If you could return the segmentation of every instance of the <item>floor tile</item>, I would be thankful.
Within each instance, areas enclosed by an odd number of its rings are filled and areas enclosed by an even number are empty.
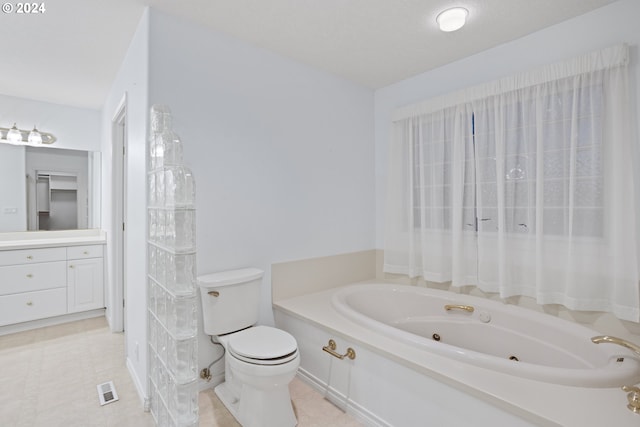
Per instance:
[[[143,411],[142,403],[125,364],[124,353],[124,334],[111,333],[104,317],[99,317],[7,335],[0,337],[0,427],[153,427],[155,423],[151,414]],[[290,385],[291,398],[300,427],[356,427],[362,425],[323,398],[321,394],[296,377]],[[217,397],[213,389],[209,388],[201,392],[199,398],[200,427],[240,427],[238,423]],[[110,380],[113,381],[120,400],[100,407],[96,385]]]

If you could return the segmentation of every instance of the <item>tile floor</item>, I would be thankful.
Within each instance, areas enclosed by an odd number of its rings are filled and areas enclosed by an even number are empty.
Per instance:
[[[105,427],[109,426],[128,427],[142,427],[155,425],[151,414],[143,412],[141,403],[124,362],[124,334],[114,334],[109,331],[104,316],[4,336],[0,336],[0,426],[5,427]],[[358,422],[328,402],[318,392],[296,378],[291,384],[291,394],[300,427],[324,426],[349,427],[362,426]],[[210,389],[200,393],[200,427],[234,427],[239,425]],[[110,380],[113,381],[120,400],[102,407],[98,401],[96,385]]]

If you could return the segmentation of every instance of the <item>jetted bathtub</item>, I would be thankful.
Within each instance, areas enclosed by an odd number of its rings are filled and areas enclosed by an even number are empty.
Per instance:
[[[590,339],[600,334],[593,330],[556,317],[482,298],[421,287],[385,284],[354,284],[339,289],[331,296],[331,302],[336,311],[360,325],[410,345],[477,366],[516,376],[550,383],[584,387],[616,387],[640,382],[640,363],[638,355],[623,347],[609,343],[595,344]]]
[[[632,386],[640,380],[639,358],[633,351],[611,343],[594,344],[591,340],[598,332],[559,318],[524,308],[482,298],[427,288],[380,282],[367,282],[326,289],[273,302],[275,325],[296,337],[302,360],[298,377],[369,427],[403,427],[479,425],[578,427],[601,425],[638,426],[640,417],[627,409],[627,393],[621,389],[622,385]],[[351,360],[349,349],[355,352]]]

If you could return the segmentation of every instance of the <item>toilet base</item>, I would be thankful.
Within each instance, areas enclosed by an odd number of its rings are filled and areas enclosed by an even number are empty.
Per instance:
[[[238,411],[238,399],[235,398],[229,390],[225,381],[214,388],[215,393],[223,404],[229,411],[233,415],[236,420],[238,420],[237,409]]]
[[[214,391],[224,405],[239,423],[244,427],[294,427],[298,424],[294,413],[287,386],[272,390],[267,393],[244,385],[240,399],[235,398],[229,390],[226,383],[225,382],[215,387]]]

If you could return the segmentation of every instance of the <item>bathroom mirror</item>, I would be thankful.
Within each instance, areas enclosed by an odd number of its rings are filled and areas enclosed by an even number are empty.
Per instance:
[[[2,143],[0,147],[0,232],[11,232],[100,228],[100,171],[101,160],[99,152],[94,152],[46,147],[18,146]]]

